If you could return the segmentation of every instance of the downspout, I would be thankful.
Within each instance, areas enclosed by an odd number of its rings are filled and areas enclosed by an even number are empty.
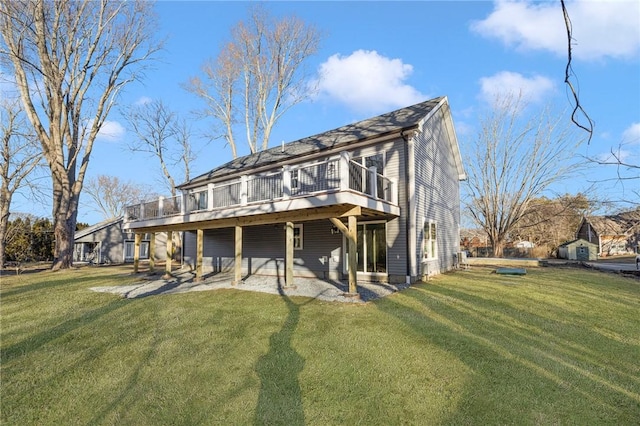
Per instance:
[[[406,142],[406,186],[408,211],[407,232],[407,284],[411,282],[412,277],[417,277],[416,256],[416,244],[417,240],[416,227],[416,211],[415,188],[415,150],[413,137],[407,137],[402,131],[401,136]]]

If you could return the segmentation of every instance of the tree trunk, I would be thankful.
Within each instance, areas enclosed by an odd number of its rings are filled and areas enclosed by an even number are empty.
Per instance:
[[[65,187],[57,188],[54,184],[54,202],[53,211],[55,244],[54,261],[52,266],[52,270],[58,270],[72,267],[73,263],[74,237],[77,219],[77,209],[79,198],[79,194],[74,194]]]
[[[489,241],[492,247],[492,256],[498,258],[502,258],[504,253],[503,252],[505,244],[504,238],[499,235],[491,235],[491,233],[487,236],[489,236]]]
[[[5,194],[5,188],[2,188],[2,192],[0,195],[3,199],[0,203],[1,210],[0,213],[0,270],[4,265],[5,260],[6,234],[8,226],[9,216],[9,208],[11,200],[11,194],[7,191]]]
[[[498,241],[493,243],[493,256],[497,258],[502,258],[504,255],[504,242],[502,241]]]

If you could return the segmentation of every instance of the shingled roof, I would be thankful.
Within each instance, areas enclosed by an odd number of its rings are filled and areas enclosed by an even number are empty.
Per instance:
[[[85,228],[74,233],[74,239],[76,240],[84,237],[90,234],[98,231],[104,228],[123,220],[122,216],[116,218],[112,218],[98,223]]]
[[[635,209],[637,210],[621,213],[616,215],[602,216],[593,216],[586,219],[591,225],[592,229],[600,236],[607,235],[628,235],[640,232],[640,209]]]
[[[283,161],[342,146],[375,137],[379,137],[396,132],[414,129],[445,97],[440,97],[394,111],[319,134],[285,144],[284,151],[280,145],[260,152],[235,159],[214,169],[209,172],[196,177],[179,186],[182,188],[198,184],[211,179],[219,178],[246,170],[278,163]]]

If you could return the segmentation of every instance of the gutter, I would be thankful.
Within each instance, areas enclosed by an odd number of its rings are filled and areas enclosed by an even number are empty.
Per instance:
[[[407,146],[406,170],[407,188],[408,219],[407,228],[407,248],[408,258],[407,262],[408,282],[413,277],[417,277],[417,268],[416,251],[417,235],[416,224],[417,218],[415,194],[415,153],[414,136],[406,137],[403,133],[403,138],[406,138]]]

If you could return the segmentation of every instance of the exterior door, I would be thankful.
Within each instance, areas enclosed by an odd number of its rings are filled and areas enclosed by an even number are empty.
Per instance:
[[[587,247],[582,246],[576,248],[576,254],[577,260],[586,261],[590,260],[589,259],[589,248]]]
[[[380,222],[378,223],[363,223],[357,225],[357,271],[362,273],[373,274],[387,274],[387,254],[386,231],[386,223]],[[345,272],[348,272],[348,262],[347,243],[345,238],[343,245],[345,248]]]
[[[125,241],[124,244],[124,251],[125,261],[129,261],[134,259],[134,252],[135,246],[134,241]]]

